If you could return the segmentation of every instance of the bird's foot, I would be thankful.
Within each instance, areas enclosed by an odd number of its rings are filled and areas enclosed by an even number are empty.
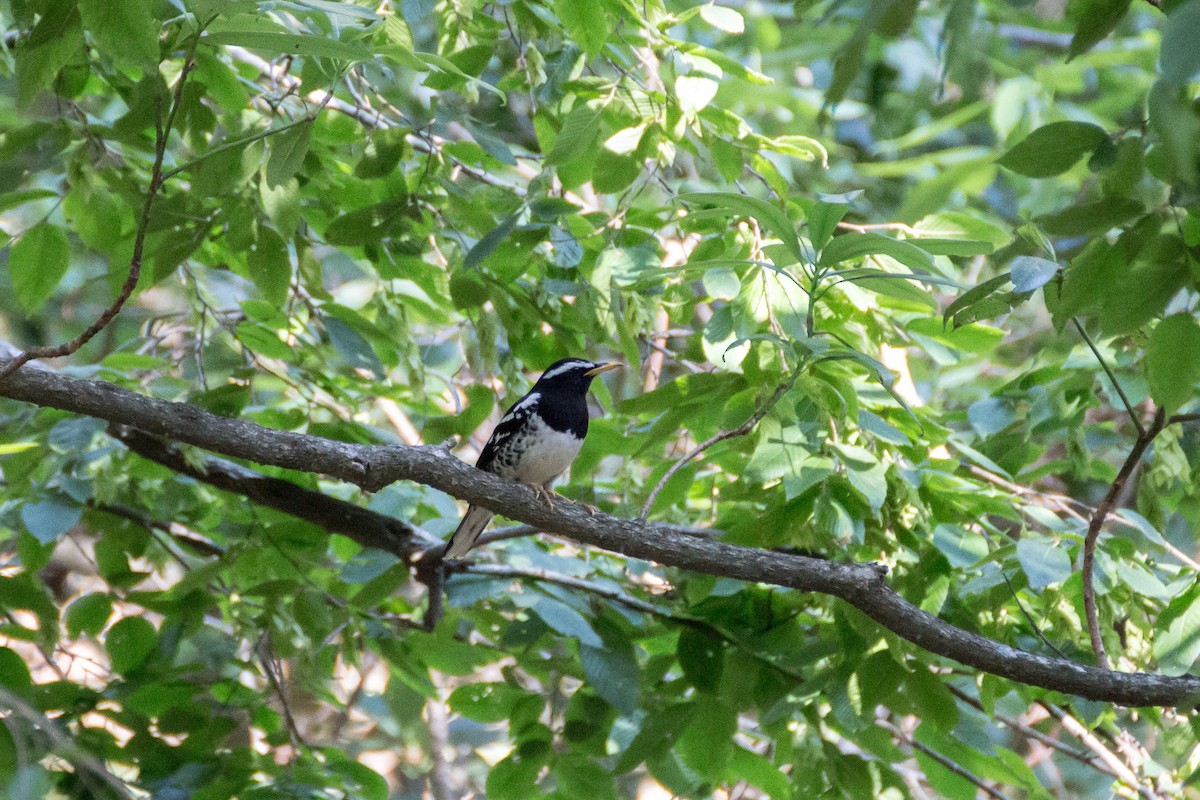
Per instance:
[[[580,503],[590,516],[595,516],[598,512],[598,508],[595,506],[585,502],[580,502]]]
[[[550,508],[554,509],[554,501],[556,494],[552,489],[545,485],[541,484],[527,484],[532,488],[536,496],[545,502]]]

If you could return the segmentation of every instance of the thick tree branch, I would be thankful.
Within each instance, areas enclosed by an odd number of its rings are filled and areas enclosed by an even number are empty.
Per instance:
[[[311,522],[331,532],[345,535],[362,545],[390,552],[406,561],[429,547],[441,545],[441,541],[399,519],[384,515],[300,486],[287,480],[265,476],[233,463],[207,457],[202,464],[189,460],[177,446],[127,426],[113,425],[109,432],[137,454],[180,473],[221,489],[243,495],[254,502]]]
[[[732,545],[710,538],[684,535],[650,523],[590,512],[577,504],[559,503],[550,508],[530,488],[474,469],[439,447],[357,445],[289,432],[270,430],[246,421],[219,417],[190,405],[153,399],[105,382],[74,379],[57,373],[30,370],[14,373],[0,388],[0,396],[79,413],[144,430],[225,455],[274,466],[329,475],[373,491],[397,480],[413,480],[519,521],[603,549],[683,569],[835,596],[853,605],[875,621],[919,647],[967,666],[1013,680],[1091,699],[1136,706],[1160,705],[1194,707],[1200,699],[1200,677],[1115,672],[1025,652],[954,626],[914,606],[887,585],[883,567],[867,564],[844,564]]]

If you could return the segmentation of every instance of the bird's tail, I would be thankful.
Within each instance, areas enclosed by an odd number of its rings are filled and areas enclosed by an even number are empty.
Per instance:
[[[464,557],[472,548],[493,517],[493,513],[483,508],[476,506],[470,506],[450,540],[444,558],[455,559]]]

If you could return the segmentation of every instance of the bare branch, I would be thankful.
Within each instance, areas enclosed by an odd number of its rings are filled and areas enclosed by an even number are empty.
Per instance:
[[[1162,800],[1162,796],[1151,788],[1143,784],[1130,766],[1123,761],[1092,732],[1077,719],[1053,703],[1039,701],[1039,705],[1059,721],[1068,732],[1079,739],[1091,750],[1115,773],[1118,778],[1131,788],[1135,788],[1146,800]]]
[[[1099,535],[1121,492],[1140,461],[1147,447],[1162,430],[1165,424],[1165,415],[1163,409],[1158,410],[1151,425],[1145,429],[1139,424],[1140,433],[1137,440],[1101,502],[1092,516],[1084,539],[1082,571],[1084,609],[1092,648],[1100,668],[1109,669],[1109,662],[1101,636],[1094,588],[1094,575],[1095,549]]]
[[[141,272],[145,242],[155,201],[164,182],[163,163],[170,135],[181,104],[187,78],[194,65],[194,58],[200,35],[198,30],[191,42],[175,87],[170,108],[164,121],[161,113],[162,97],[159,98],[159,116],[156,121],[155,154],[150,179],[138,224],[128,274],[117,296],[93,323],[74,339],[61,345],[30,348],[0,368],[0,382],[33,359],[60,357],[73,354],[105,328],[119,313],[136,288]]]

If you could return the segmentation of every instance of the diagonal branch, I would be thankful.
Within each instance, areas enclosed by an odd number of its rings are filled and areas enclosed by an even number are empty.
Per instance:
[[[798,378],[803,367],[793,372],[757,410],[741,425],[736,428],[720,431],[699,444],[674,463],[663,475],[649,494],[643,505],[639,517],[642,521],[646,519],[655,500],[668,481],[690,461],[708,449],[722,441],[748,434],[792,387]]]
[[[1149,428],[1143,428],[1139,422],[1138,428],[1141,432],[1114,480],[1090,519],[1084,542],[1082,567],[1083,599],[1090,641],[1099,666],[1105,669],[1110,667],[1100,630],[1094,585],[1095,550],[1099,535],[1120,494],[1139,463],[1147,447],[1162,430],[1166,420],[1164,411],[1160,408]]]
[[[606,550],[683,569],[742,580],[831,595],[853,605],[881,625],[922,649],[973,668],[1015,681],[1096,700],[1134,706],[1195,706],[1200,698],[1200,677],[1117,672],[1023,651],[957,627],[913,605],[886,584],[886,569],[880,565],[840,563],[728,544],[714,537],[691,536],[640,520],[616,517],[571,503],[546,504],[528,487],[473,468],[438,446],[380,446],[346,443],[309,435],[267,429],[248,421],[220,417],[191,405],[151,398],[103,381],[81,380],[48,371],[23,369],[0,385],[0,396],[128,425],[225,455],[272,466],[335,477],[374,492],[396,480],[413,480],[526,524]]]
[[[141,273],[145,242],[155,201],[164,181],[163,164],[169,139],[180,107],[187,78],[194,65],[195,51],[202,33],[198,30],[191,42],[175,87],[169,110],[164,121],[162,113],[162,98],[159,94],[159,115],[156,120],[155,141],[155,154],[149,182],[135,235],[135,239],[127,276],[117,296],[93,323],[75,338],[60,345],[29,348],[0,369],[0,383],[30,360],[72,355],[104,329],[119,313],[136,288]]]
[[[313,523],[333,533],[344,535],[362,545],[390,552],[405,560],[431,546],[441,546],[441,541],[399,519],[381,514],[300,486],[290,481],[265,476],[234,463],[213,458],[204,458],[202,464],[187,458],[179,447],[136,429],[115,425],[110,427],[110,433],[138,455],[217,488],[243,495],[254,502]]]

